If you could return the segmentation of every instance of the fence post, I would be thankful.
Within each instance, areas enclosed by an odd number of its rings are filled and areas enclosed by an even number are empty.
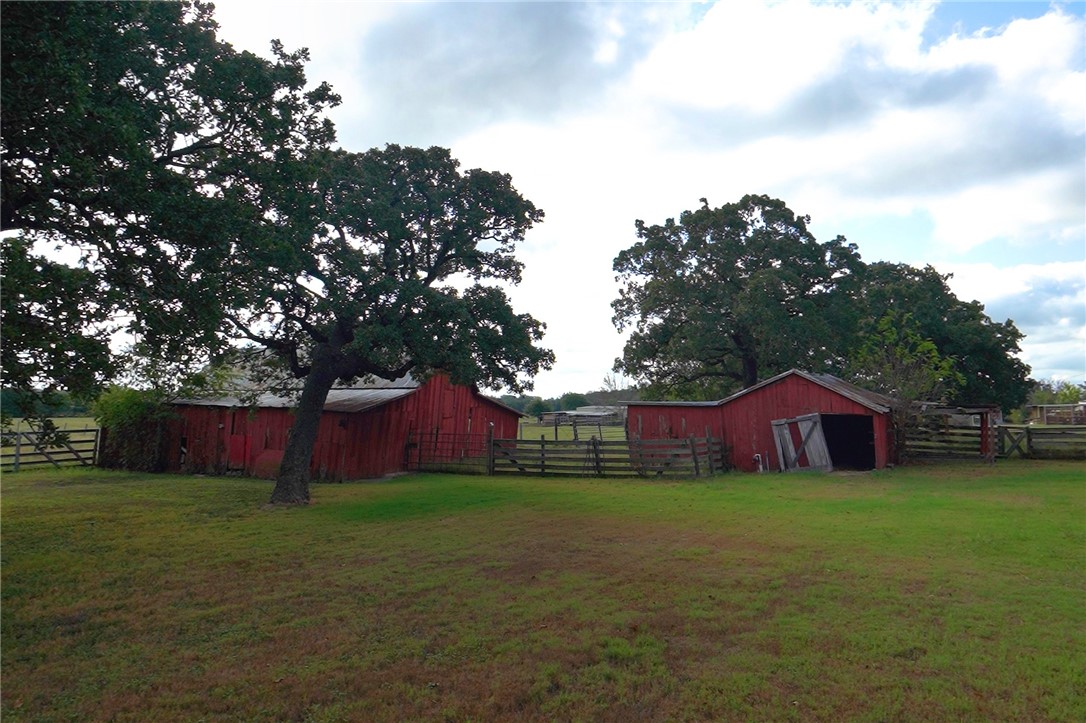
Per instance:
[[[1026,433],[1026,449],[1028,456],[1032,458],[1034,454],[1032,435],[1032,428],[1027,426]]]
[[[594,457],[594,466],[597,476],[602,476],[603,473],[601,461],[600,442],[595,436],[591,440],[592,449]]]
[[[545,435],[541,435],[540,455],[541,471],[541,475],[545,475],[546,470],[545,463]]]
[[[22,441],[22,436],[21,432],[16,432],[15,441],[15,454],[13,464],[13,472],[18,472],[20,468],[20,456]]]
[[[688,445],[689,445],[693,461],[695,477],[700,476],[700,468],[696,446],[694,439],[692,436],[688,438]]]
[[[715,474],[713,452],[712,438],[707,435],[705,439],[707,452],[707,459],[709,467],[708,473],[711,476]]]
[[[494,475],[495,460],[494,447],[494,425],[491,421],[488,431],[487,456],[487,475]]]

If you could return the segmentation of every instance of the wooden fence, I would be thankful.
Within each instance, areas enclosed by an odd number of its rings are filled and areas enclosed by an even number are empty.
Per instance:
[[[0,448],[0,468],[4,471],[18,471],[23,468],[51,465],[56,467],[67,466],[91,466],[95,464],[99,441],[100,429],[66,430],[66,441],[52,446],[45,446],[41,444],[42,433],[31,431],[3,432],[3,444]]]
[[[1086,426],[1048,426],[1004,425],[999,428],[998,450],[1000,455],[1007,458],[1019,457],[1042,458],[1086,459]]]
[[[927,427],[911,430],[906,442],[906,457],[983,458],[980,427]],[[989,444],[989,449],[995,449],[994,444]]]
[[[1049,426],[1003,425],[993,429],[992,449],[998,457],[1086,459],[1086,426]],[[976,427],[945,427],[941,428],[925,428],[913,431],[907,439],[908,456],[915,457],[979,458],[984,456],[981,451],[981,430]]]
[[[553,441],[542,438],[538,440],[494,440],[486,469],[493,474],[507,474],[634,477],[659,476],[694,477],[714,474],[727,470],[727,460],[722,440],[714,438],[701,438],[654,440],[605,441],[595,439],[574,441],[570,440]]]

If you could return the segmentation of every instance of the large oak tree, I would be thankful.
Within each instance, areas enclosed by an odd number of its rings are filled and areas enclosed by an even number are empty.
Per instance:
[[[216,39],[210,5],[193,0],[179,3],[4,3],[3,12],[2,141],[2,229],[20,234],[4,247],[4,320],[12,332],[3,345],[5,379],[26,389],[93,389],[115,370],[106,335],[111,322],[135,335],[143,352],[176,369],[243,340],[267,350],[303,388],[273,500],[305,502],[314,436],[327,392],[335,380],[447,371],[455,381],[521,390],[531,374],[552,363],[553,354],[536,346],[544,326],[526,314],[515,314],[499,284],[516,284],[522,271],[513,248],[543,214],[516,192],[506,175],[475,170],[462,173],[446,150],[389,148],[360,155],[329,150],[335,132],[322,113],[339,100],[325,84],[307,89],[303,68],[307,52],[288,53],[273,41],[273,61],[237,51]],[[68,263],[43,255],[50,246],[68,254]]]
[[[310,463],[322,407],[333,384],[363,377],[398,378],[409,372],[423,377],[437,370],[449,373],[454,382],[521,390],[531,387],[527,379],[553,362],[553,353],[535,345],[543,336],[543,325],[527,314],[515,314],[500,284],[519,283],[522,266],[513,253],[527,230],[544,215],[515,190],[508,175],[475,169],[461,172],[457,161],[443,148],[417,149],[391,145],[361,154],[338,152],[323,157],[308,210],[294,214],[312,213],[321,223],[312,236],[269,237],[273,245],[240,246],[230,259],[228,272],[239,293],[252,303],[229,314],[235,332],[276,357],[291,376],[303,380],[292,427],[271,501],[278,503],[305,503],[309,497]]]
[[[842,237],[820,244],[806,227],[810,217],[796,215],[781,200],[750,194],[738,202],[711,209],[704,198],[702,207],[656,226],[636,221],[638,243],[617,255],[613,266],[623,287],[613,305],[616,327],[633,329],[615,368],[648,385],[646,394],[659,397],[717,398],[794,367],[820,371],[842,357],[841,317],[854,313],[843,291],[861,263],[855,247]]]

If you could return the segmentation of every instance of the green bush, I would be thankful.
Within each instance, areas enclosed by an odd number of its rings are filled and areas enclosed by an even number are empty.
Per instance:
[[[159,471],[163,470],[165,435],[164,423],[173,413],[163,404],[159,393],[148,390],[141,390],[124,387],[111,387],[100,396],[94,405],[94,415],[103,431],[103,436],[99,458],[99,465],[104,467],[140,471]]]

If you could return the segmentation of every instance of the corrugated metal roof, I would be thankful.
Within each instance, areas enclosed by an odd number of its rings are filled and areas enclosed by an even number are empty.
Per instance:
[[[637,401],[620,402],[627,407],[636,406],[656,406],[707,407],[718,406],[722,404],[725,400],[701,401],[646,401],[641,400]]]
[[[416,388],[388,388],[374,389],[338,388],[330,391],[324,406],[324,411],[341,412],[358,412],[378,406],[409,395],[415,392]],[[277,408],[289,408],[296,405],[297,397],[264,393],[259,395],[251,402],[236,395],[229,395],[207,399],[187,399],[177,400],[175,404],[202,406]]]
[[[629,402],[630,406],[663,406],[686,407],[704,407],[721,406],[757,390],[775,383],[791,375],[796,375],[832,391],[879,413],[886,413],[891,409],[892,401],[889,397],[863,389],[829,374],[815,374],[793,369],[765,380],[720,400],[710,401],[687,401]]]
[[[857,402],[879,413],[888,413],[893,405],[893,400],[885,395],[862,388],[828,374],[811,374],[797,371],[795,372],[818,383],[825,387]]]
[[[862,405],[879,413],[885,413],[890,411],[892,400],[883,395],[863,389],[829,374],[815,374],[795,369],[791,369],[734,394],[718,402],[723,405],[757,390],[775,383],[791,375],[795,375],[814,383]]]
[[[355,413],[367,410],[407,396],[418,390],[421,384],[409,373],[394,381],[377,378],[363,383],[350,386],[336,386],[330,390],[323,409],[332,412]],[[258,394],[254,399],[250,390],[236,390],[232,393],[218,397],[202,399],[180,399],[173,403],[181,405],[231,407],[278,408],[295,407],[300,390],[300,386],[296,395],[278,395],[267,392]],[[472,387],[478,398],[520,416],[526,415],[498,400],[479,393],[477,388]]]
[[[358,412],[378,406],[409,395],[417,390],[421,384],[408,374],[393,381],[377,378],[348,386],[335,386],[329,393],[324,406],[324,411],[343,412]],[[202,399],[178,399],[175,404],[199,406],[276,408],[290,408],[296,405],[300,387],[296,394],[279,395],[266,392],[258,394],[254,399],[251,391],[242,389],[218,397]]]

